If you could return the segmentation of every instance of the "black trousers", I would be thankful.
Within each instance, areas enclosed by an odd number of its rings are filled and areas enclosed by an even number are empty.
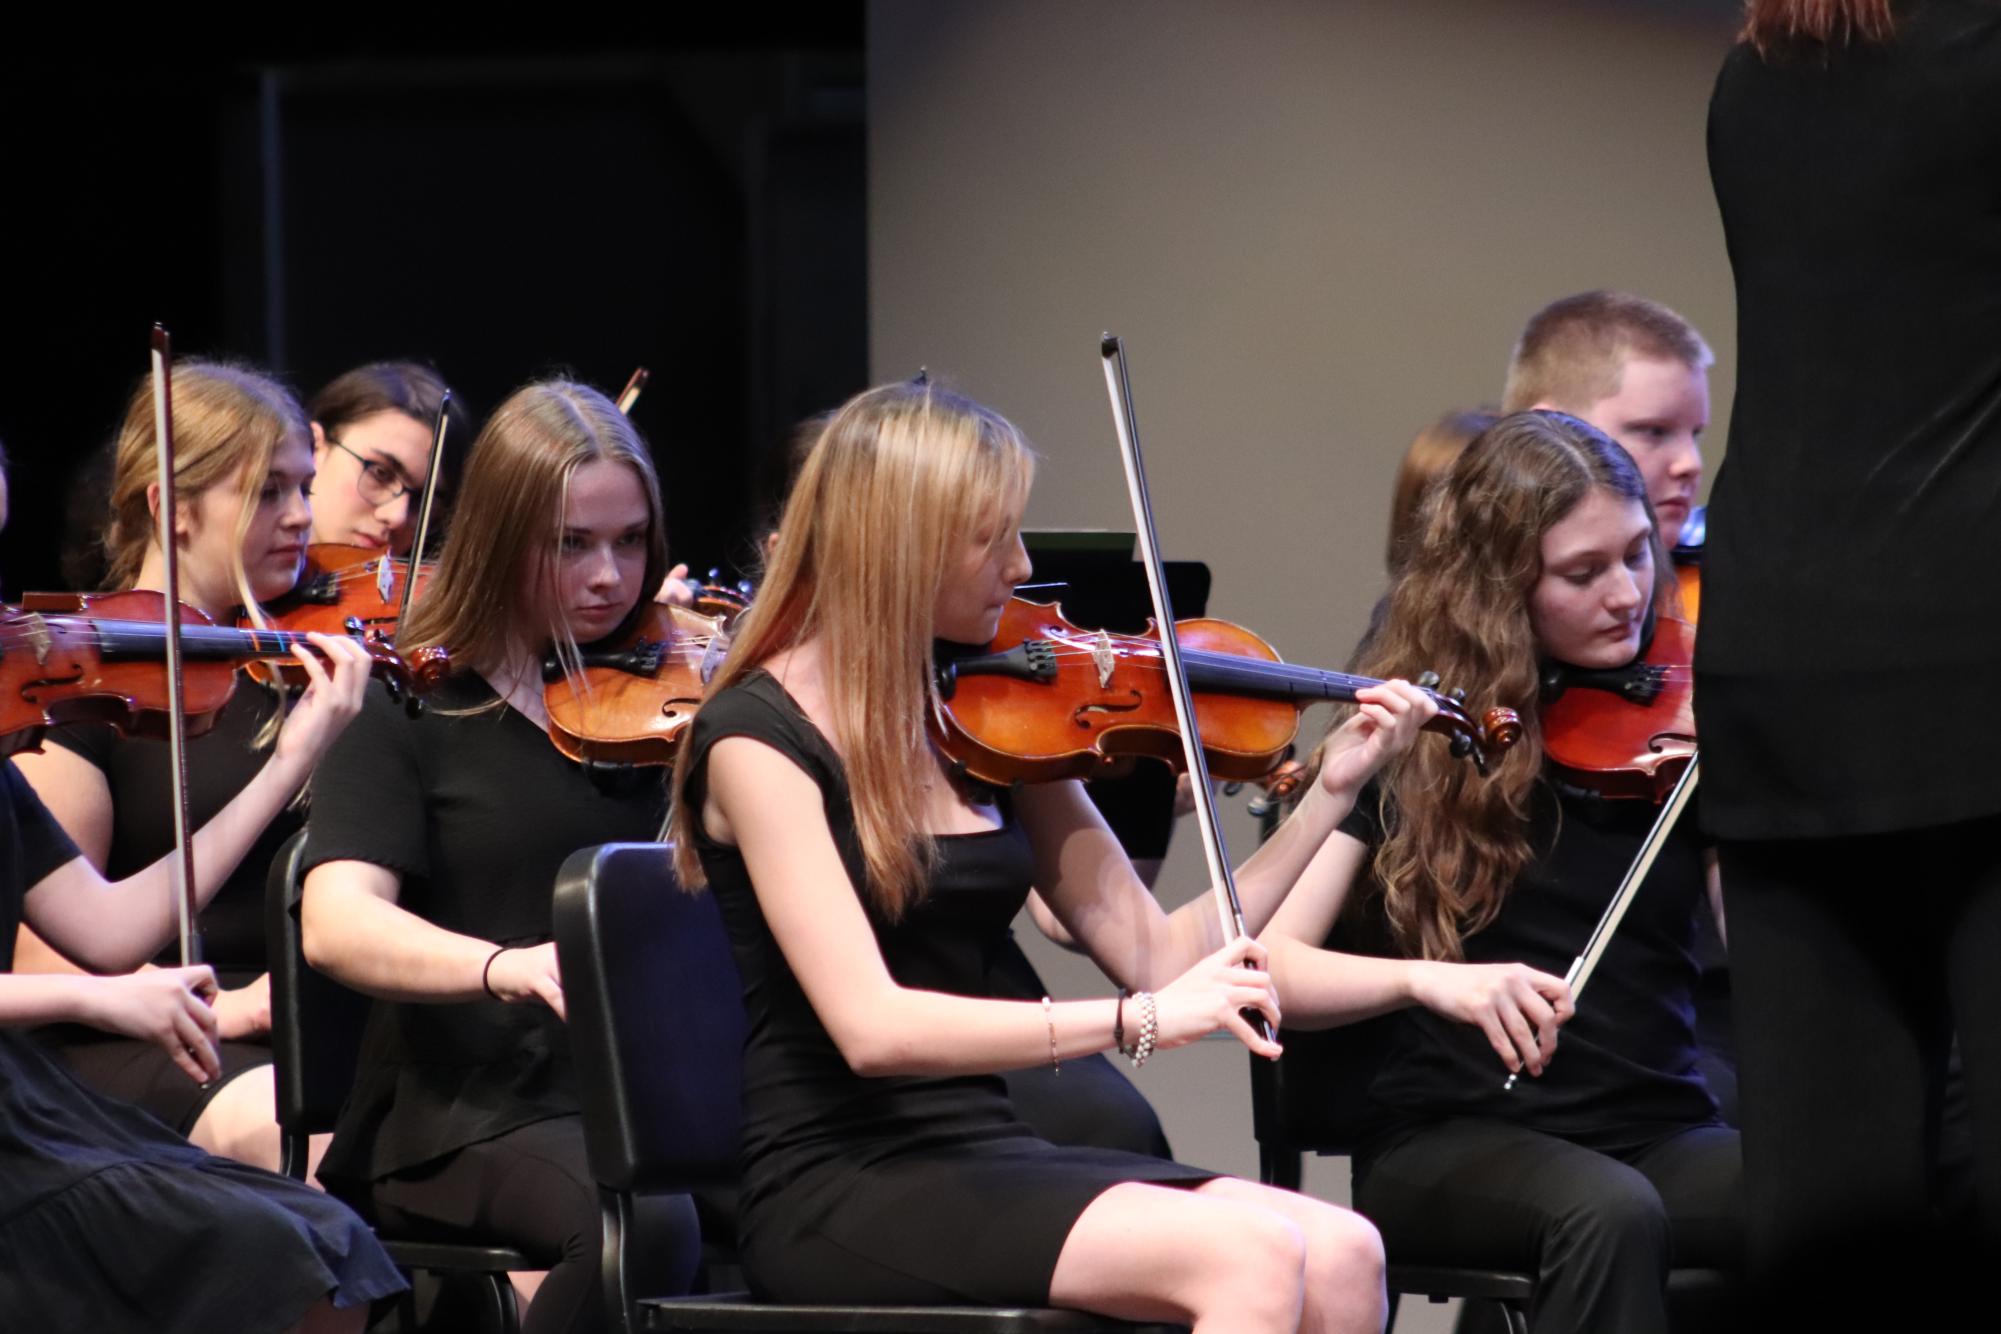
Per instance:
[[[1751,1257],[1775,1303],[1808,1291],[1850,1316],[1864,1300],[1908,1317],[1914,1295],[1962,1285],[1992,1272],[1963,1262],[2001,1257],[2001,885],[2001,817],[1922,830],[1827,840],[1724,842],[1720,848],[1735,992]],[[1940,1222],[1934,1172],[1941,1088],[1954,1029],[1958,1032],[1968,1101],[1975,1210],[1951,1228]]]
[[[1355,1206],[1380,1229],[1387,1253],[1398,1263],[1520,1269],[1539,1277],[1529,1322],[1537,1334],[1616,1330],[1623,1334],[1663,1334],[1670,1329],[1665,1289],[1670,1267],[1742,1268],[1741,1158],[1736,1130],[1701,1126],[1614,1155],[1501,1121],[1464,1118],[1436,1123],[1399,1139],[1355,1165]]]
[[[587,1168],[581,1118],[570,1116],[541,1121],[469,1147],[420,1168],[376,1182],[364,1209],[388,1232],[400,1236],[511,1245],[549,1271],[523,1320],[523,1334],[593,1334],[607,1326],[600,1274],[601,1222],[597,1188]],[[685,1293],[699,1257],[700,1240],[692,1202],[684,1195],[641,1197],[628,1261],[633,1267],[633,1290],[644,1295]]]

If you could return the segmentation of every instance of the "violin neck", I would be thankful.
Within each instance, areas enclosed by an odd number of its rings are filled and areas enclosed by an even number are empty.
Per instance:
[[[183,655],[198,661],[240,660],[248,657],[277,658],[290,657],[294,646],[306,642],[303,635],[292,632],[184,624],[181,629]],[[100,652],[109,657],[159,658],[165,652],[166,628],[161,622],[98,619],[91,622]]]
[[[1182,647],[1182,657],[1194,688],[1261,698],[1285,699],[1303,705],[1325,700],[1352,702],[1358,690],[1380,683],[1371,678],[1283,663]]]

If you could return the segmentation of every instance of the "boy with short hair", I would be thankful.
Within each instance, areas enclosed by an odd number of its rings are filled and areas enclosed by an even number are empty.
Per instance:
[[[1704,469],[1698,441],[1709,421],[1708,368],[1715,362],[1711,349],[1687,320],[1662,305],[1621,291],[1595,290],[1556,300],[1530,317],[1509,364],[1502,405],[1504,413],[1541,408],[1563,411],[1589,422],[1617,440],[1638,463],[1667,545],[1700,545],[1702,521],[1696,502]]]

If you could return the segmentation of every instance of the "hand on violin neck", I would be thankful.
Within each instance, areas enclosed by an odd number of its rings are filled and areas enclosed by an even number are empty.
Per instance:
[[[696,590],[688,580],[689,568],[685,562],[676,565],[667,573],[660,587],[653,595],[653,600],[657,603],[689,607],[695,606]]]
[[[1405,681],[1393,680],[1357,691],[1355,712],[1328,736],[1322,747],[1317,786],[1329,796],[1343,801],[1350,806],[1363,787],[1387,762],[1409,750],[1439,708],[1431,695]]]
[[[281,727],[273,758],[292,769],[299,785],[337,737],[360,712],[373,665],[368,652],[352,638],[311,633],[306,636],[311,648],[298,647],[293,650],[310,682]]]

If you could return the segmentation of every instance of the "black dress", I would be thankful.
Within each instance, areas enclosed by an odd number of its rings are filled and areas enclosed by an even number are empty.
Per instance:
[[[177,1332],[285,1330],[323,1297],[344,1308],[392,1294],[406,1286],[365,1225],[345,1206],[295,1181],[198,1151],[138,1110],[83,1087],[24,1034],[0,1028],[0,1319],[9,1329]],[[78,854],[11,763],[0,763],[0,973],[8,969],[25,891]]]
[[[731,934],[751,1022],[745,1053],[745,1115],[740,1235],[745,1272],[754,1290],[769,1299],[801,1302],[1046,1304],[1057,1256],[1079,1215],[1103,1191],[1124,1181],[1194,1186],[1217,1175],[1157,1158],[1097,1149],[1061,1148],[1040,1139],[1016,1118],[998,1076],[864,1078],[852,1072],[817,1017],[767,926],[738,850],[702,840],[698,852]],[[1011,818],[999,831],[940,839],[940,862],[926,896],[893,925],[868,911],[887,968],[903,987],[985,996],[989,967],[1030,887],[1032,859],[1026,836]],[[723,737],[748,736],[779,751],[813,778],[824,794],[824,813],[853,883],[864,884],[865,872],[840,760],[775,679],[758,671],[705,703],[694,724],[686,801],[702,801],[708,752]]]
[[[184,1135],[190,1132],[213,1096],[240,1073],[272,1063],[268,1035],[218,1043],[223,1076],[205,1086],[190,1082],[159,1046],[79,1025],[54,1025],[36,1034],[77,1077],[98,1091],[138,1105]],[[154,739],[125,737],[107,723],[59,728],[48,735],[47,743],[76,755],[101,771],[114,804],[114,821],[104,874],[114,882],[143,869],[173,848],[169,750]],[[304,823],[300,809],[294,805],[278,813],[200,915],[204,961],[213,967],[223,988],[245,986],[267,971],[262,912],[268,869],[280,846]],[[235,691],[210,730],[188,742],[190,828],[201,828],[242,791],[268,760],[271,748],[256,743],[280,710],[278,693],[240,677]]]

